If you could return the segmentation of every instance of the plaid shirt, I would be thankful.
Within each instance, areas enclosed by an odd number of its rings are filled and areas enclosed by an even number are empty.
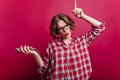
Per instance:
[[[44,58],[44,67],[43,65],[40,69],[39,67],[39,73],[45,73],[43,74],[47,73],[46,76],[47,79],[45,80],[88,80],[92,72],[91,64],[90,59],[89,53],[88,51],[88,47],[95,38],[99,36],[101,32],[105,29],[105,26],[103,24],[97,27],[93,27],[89,32],[82,36],[74,38],[75,39],[72,39],[69,45],[70,46],[65,45],[61,39],[60,38],[52,40],[48,45],[47,49],[46,50],[46,54]]]

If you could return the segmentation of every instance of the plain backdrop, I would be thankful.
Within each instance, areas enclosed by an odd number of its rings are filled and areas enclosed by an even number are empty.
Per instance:
[[[73,31],[73,37],[77,36],[82,35],[91,29],[91,26],[86,22],[80,19],[76,18],[73,14],[72,10],[74,9],[74,3],[73,5],[74,0],[0,0],[0,80],[41,80],[40,76],[37,72],[37,67],[38,67],[35,61],[33,56],[29,55],[25,55],[21,53],[16,53],[15,48],[20,46],[21,45],[29,45],[34,47],[38,49],[40,53],[39,53],[43,58],[45,51],[45,49],[47,45],[47,42],[51,40],[51,37],[49,33],[49,25],[52,17],[57,14],[60,13],[65,13],[69,15],[75,22],[76,30]],[[120,1],[118,0],[112,1],[114,0],[77,0],[77,6],[83,9],[83,10],[86,14],[99,20],[100,21],[105,22],[106,26],[106,30],[93,42],[89,48],[91,59],[93,70],[93,72],[90,78],[90,80],[120,80],[120,57],[120,30],[120,8],[119,10],[120,5]]]

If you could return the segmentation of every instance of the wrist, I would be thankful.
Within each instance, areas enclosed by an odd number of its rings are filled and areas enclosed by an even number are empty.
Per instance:
[[[32,53],[33,56],[37,56],[39,54],[35,51],[36,52]]]
[[[86,19],[86,17],[87,15],[83,13],[81,16],[81,19]]]

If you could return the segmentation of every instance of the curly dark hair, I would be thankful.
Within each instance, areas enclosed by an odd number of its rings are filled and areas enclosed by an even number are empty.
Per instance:
[[[57,23],[59,20],[63,20],[66,24],[70,25],[70,29],[73,30],[75,29],[75,25],[73,24],[76,23],[72,20],[74,19],[72,19],[67,15],[63,13],[61,13],[59,14],[54,16],[51,21],[50,28],[49,27],[50,31],[50,35],[51,33],[52,37],[56,37],[56,34],[58,34]]]

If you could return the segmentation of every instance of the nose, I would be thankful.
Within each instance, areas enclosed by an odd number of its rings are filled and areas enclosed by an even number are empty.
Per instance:
[[[63,31],[66,32],[68,30],[65,28],[63,28]]]

